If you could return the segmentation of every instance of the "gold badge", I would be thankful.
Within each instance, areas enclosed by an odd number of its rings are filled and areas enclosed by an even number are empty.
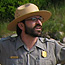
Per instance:
[[[18,56],[12,56],[9,58],[14,59],[18,59]]]
[[[42,57],[47,57],[47,52],[46,51],[42,51]]]

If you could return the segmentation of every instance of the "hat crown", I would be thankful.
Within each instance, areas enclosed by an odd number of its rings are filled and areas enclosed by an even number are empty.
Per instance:
[[[38,7],[35,5],[31,3],[29,3],[24,5],[23,5],[17,8],[15,14],[15,19],[21,16],[34,12],[39,11]]]

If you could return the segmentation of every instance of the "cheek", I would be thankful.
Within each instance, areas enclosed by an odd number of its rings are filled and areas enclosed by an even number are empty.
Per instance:
[[[26,25],[29,27],[33,28],[35,25],[35,23],[30,21],[31,22],[26,22]]]
[[[33,28],[36,24],[34,23],[29,25],[31,26],[29,27]]]

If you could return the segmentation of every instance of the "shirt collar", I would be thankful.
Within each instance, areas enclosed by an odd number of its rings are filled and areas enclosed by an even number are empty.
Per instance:
[[[19,35],[17,38],[16,45],[16,50],[22,46],[24,46],[24,44],[21,39]]]
[[[36,45],[37,47],[43,50],[46,50],[46,46],[44,45],[46,45],[44,41],[44,38],[40,38],[42,37],[38,38]]]
[[[45,50],[45,45],[44,47],[45,42],[44,44],[44,38],[38,38],[38,39],[35,45],[37,46],[35,47],[38,47],[42,49],[43,50]],[[21,47],[25,45],[24,44],[21,39],[20,37],[21,36],[17,37],[16,46],[16,50]]]

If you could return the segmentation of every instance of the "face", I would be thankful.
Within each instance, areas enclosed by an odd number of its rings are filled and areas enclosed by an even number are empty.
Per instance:
[[[42,33],[42,24],[43,18],[39,16],[32,16],[32,17],[25,19],[25,33],[34,37],[40,37]]]

